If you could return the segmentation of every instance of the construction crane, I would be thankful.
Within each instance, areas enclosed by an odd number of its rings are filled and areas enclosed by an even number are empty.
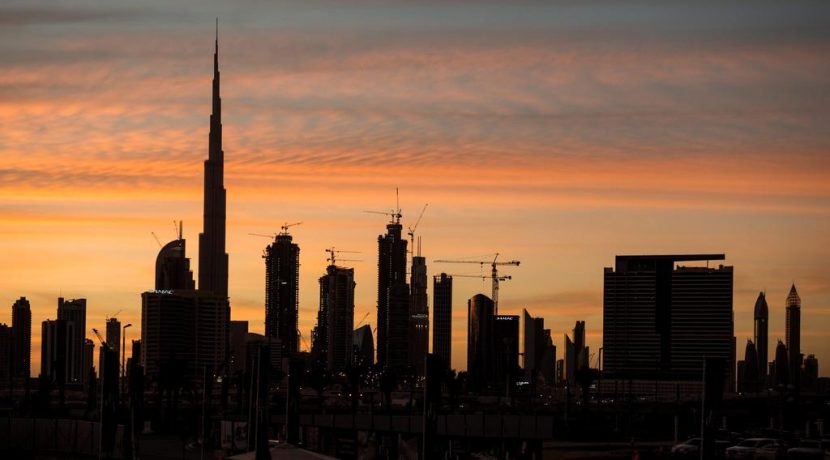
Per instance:
[[[499,282],[511,278],[498,276],[497,266],[519,266],[521,262],[517,260],[503,261],[498,261],[499,253],[495,253],[492,261],[457,260],[435,260],[436,263],[455,263],[478,264],[482,267],[486,264],[491,265],[491,273],[490,277],[492,281],[492,298],[494,305],[494,313],[498,315],[498,302]]]
[[[338,250],[334,247],[325,249],[325,251],[330,254],[326,260],[332,265],[336,265],[336,261],[338,260],[337,255],[343,253],[352,253],[356,254],[361,252],[360,251]],[[356,259],[338,259],[342,262],[349,261],[355,262],[359,262],[363,260]]]
[[[124,311],[123,310],[122,308],[115,313],[111,315],[110,315],[106,318],[107,320],[111,318],[116,318],[118,314],[119,314]]]
[[[281,232],[272,234],[248,233],[248,235],[253,236],[265,237],[271,239],[275,239],[279,235],[288,235],[288,228],[299,225],[303,224],[303,222],[297,222],[290,224],[286,223],[281,226]]]
[[[355,329],[356,329],[362,325],[370,314],[370,312],[366,312],[366,313],[362,318],[357,324],[355,327]]]
[[[425,204],[416,221],[414,225],[408,227],[408,234],[410,238],[410,251],[414,258],[415,252],[414,239],[415,231],[422,218],[425,211],[429,203],[425,203]],[[420,256],[420,251],[418,251],[418,255]]]
[[[150,232],[153,237],[161,249],[163,246],[163,245],[155,233],[155,232],[152,231]]]
[[[98,339],[101,344],[101,346],[107,349],[107,350],[111,350],[111,349],[110,345],[106,342],[98,330],[94,328],[92,328],[92,330],[95,335]]]
[[[400,207],[399,202],[399,192],[396,186],[396,208],[391,210],[388,212],[368,210],[363,212],[369,213],[386,215],[390,216],[390,223],[396,224],[400,224],[400,220],[402,216]]]

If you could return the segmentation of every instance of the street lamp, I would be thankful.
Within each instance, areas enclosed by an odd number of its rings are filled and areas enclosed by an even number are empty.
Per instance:
[[[122,394],[124,391],[125,368],[126,356],[125,352],[126,350],[126,329],[132,326],[131,322],[130,324],[125,325],[122,329],[122,343],[121,364],[122,390]]]

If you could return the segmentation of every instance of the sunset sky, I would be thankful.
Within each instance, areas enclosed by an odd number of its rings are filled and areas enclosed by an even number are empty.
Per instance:
[[[127,340],[140,336],[140,292],[153,288],[156,245],[152,231],[164,242],[174,238],[173,220],[183,220],[192,268],[198,267],[198,235],[202,226],[202,172],[207,149],[215,17],[219,17],[232,319],[249,321],[252,332],[264,331],[264,239],[248,233],[276,233],[283,222],[305,222],[291,231],[301,248],[300,329],[307,340],[318,306],[317,280],[326,266],[326,246],[356,251],[356,317],[375,322],[377,236],[385,230],[386,218],[361,211],[392,209],[399,186],[404,226],[412,225],[425,202],[430,204],[418,228],[430,273],[479,274],[479,267],[432,263],[433,259],[477,256],[497,252],[522,264],[503,271],[514,278],[501,286],[500,313],[543,315],[562,357],[563,335],[584,319],[592,351],[601,347],[603,267],[613,265],[615,254],[721,252],[735,269],[734,302],[738,360],[752,331],[752,311],[757,293],[765,289],[770,306],[770,350],[784,335],[784,300],[793,281],[802,297],[802,353],[816,353],[822,376],[830,373],[830,2],[568,1],[261,1],[156,1],[139,2],[3,2],[0,6],[0,322],[11,323],[11,305],[20,295],[31,299],[33,318],[32,369],[40,372],[40,321],[56,317],[57,296],[88,298],[88,327],[102,328],[106,317],[120,310],[121,324],[132,323]],[[478,292],[490,293],[489,282],[459,277],[454,284],[453,366],[466,368],[466,299]]]

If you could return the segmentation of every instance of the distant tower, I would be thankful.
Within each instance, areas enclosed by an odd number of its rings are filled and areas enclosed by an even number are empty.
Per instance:
[[[265,336],[279,339],[282,347],[283,354],[298,352],[298,333],[297,324],[298,320],[299,264],[299,246],[292,242],[292,237],[286,231],[277,235],[275,241],[266,248],[263,256],[266,266],[265,295]]]
[[[327,368],[332,371],[342,371],[352,364],[354,349],[353,327],[354,319],[354,293],[356,285],[354,281],[354,269],[328,265],[326,275],[320,278],[321,296],[321,306],[325,305],[326,339],[326,354]]]
[[[156,277],[155,290],[195,289],[195,285],[192,272],[190,268],[190,259],[186,257],[186,242],[182,236],[182,222],[179,222],[179,230],[177,239],[169,242],[159,251],[156,261]]]
[[[426,356],[429,351],[429,315],[427,289],[427,273],[426,258],[419,256],[412,256],[412,263],[410,289],[409,316],[409,358],[415,370],[416,375],[423,376]]]
[[[226,221],[226,191],[223,184],[224,168],[224,153],[222,149],[222,136],[220,82],[220,75],[218,65],[218,30],[215,43],[214,70],[212,89],[212,113],[210,117],[209,146],[209,155],[204,164],[204,230],[199,236],[199,289],[224,297],[228,296],[228,255],[225,251]]]
[[[748,339],[745,351],[743,375],[739,375],[741,379],[740,391],[747,392],[757,392],[759,389],[759,379],[760,375],[758,367],[759,367],[759,362],[757,350],[755,344],[750,340]]]
[[[115,318],[109,318],[106,322],[106,343],[114,351],[117,358],[116,365],[120,367],[121,357],[120,358],[121,351],[121,323]],[[103,356],[103,351],[100,355]],[[85,369],[86,372],[89,369]]]
[[[471,383],[480,385],[486,382],[491,382],[495,371],[494,366],[494,303],[490,298],[482,294],[477,294],[468,300],[468,319],[467,368]]]
[[[440,357],[448,368],[452,368],[451,357],[451,339],[452,317],[452,277],[442,272],[440,275],[434,277],[433,284],[433,344],[432,348],[433,354]]]
[[[789,375],[791,383],[798,385],[798,381],[800,374],[801,364],[800,341],[800,322],[801,300],[793,283],[786,300],[786,343],[790,370]]]
[[[12,359],[13,373],[15,377],[27,379],[30,377],[31,355],[31,310],[29,301],[25,297],[21,297],[12,305]]]
[[[402,226],[399,221],[399,214],[396,214],[394,220],[386,225],[387,234],[378,237],[378,273],[377,324],[377,362],[382,366],[387,366],[386,355],[388,347],[387,341],[390,326],[388,319],[390,304],[390,288],[396,284],[406,284],[407,241],[401,238]],[[406,332],[408,313],[404,318],[403,328]],[[404,301],[408,311],[408,300]]]
[[[58,308],[57,312],[58,320],[63,320],[74,325],[68,325],[69,329],[75,328],[72,334],[71,350],[67,350],[66,354],[69,358],[67,372],[65,375],[67,384],[82,384],[86,376],[82,369],[83,367],[83,357],[86,326],[86,299],[65,300],[62,297],[58,299]]]
[[[788,351],[786,345],[779,340],[776,349],[774,365],[775,373],[773,382],[777,386],[785,386],[790,383],[788,356]]]
[[[755,304],[754,315],[754,330],[755,346],[757,350],[757,357],[760,382],[764,383],[767,375],[767,371],[769,363],[768,354],[768,305],[766,301],[764,292],[760,292]]]

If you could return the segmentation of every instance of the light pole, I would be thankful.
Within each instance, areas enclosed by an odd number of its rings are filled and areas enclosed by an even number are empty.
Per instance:
[[[132,326],[131,322],[130,324],[125,325],[122,329],[122,342],[121,365],[121,379],[122,383],[121,385],[121,389],[122,395],[124,392],[125,367],[126,357],[125,353],[126,349],[126,329]]]

